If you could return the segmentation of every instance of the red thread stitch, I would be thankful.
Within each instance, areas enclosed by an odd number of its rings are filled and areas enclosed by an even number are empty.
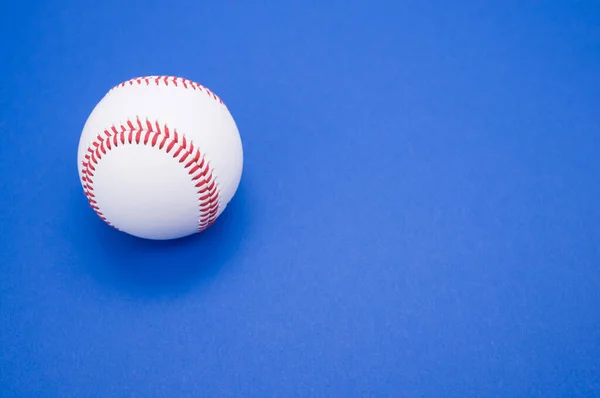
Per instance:
[[[134,122],[129,120],[124,124],[112,126],[100,133],[88,148],[82,166],[82,180],[85,194],[92,208],[103,221],[114,227],[103,214],[95,198],[93,178],[96,168],[103,156],[114,147],[121,145],[141,144],[156,147],[177,159],[188,173],[197,191],[200,215],[198,222],[198,233],[204,230],[215,222],[219,206],[219,196],[218,185],[208,162],[197,147],[183,135],[165,125],[161,125],[157,122],[153,124],[147,120],[143,124],[139,118]]]
[[[123,82],[112,88],[109,93],[115,90],[126,86],[143,85],[149,86],[153,84],[157,86],[161,85],[178,87],[185,89],[190,89],[202,92],[217,101],[222,105],[225,106],[224,102],[208,88],[198,83],[184,78],[172,76],[144,76],[131,79]]]

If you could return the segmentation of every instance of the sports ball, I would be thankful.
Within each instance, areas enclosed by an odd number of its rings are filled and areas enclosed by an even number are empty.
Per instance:
[[[81,131],[77,158],[79,175],[84,193],[91,207],[106,224],[120,231],[140,238],[158,240],[176,239],[203,231],[215,223],[237,191],[241,178],[243,166],[243,154],[241,138],[236,123],[223,101],[208,88],[185,78],[170,76],[146,76],[125,81],[110,89],[91,111]]]

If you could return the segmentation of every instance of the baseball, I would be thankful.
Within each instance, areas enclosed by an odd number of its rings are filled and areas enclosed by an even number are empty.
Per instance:
[[[200,232],[211,226],[222,213],[238,189],[243,167],[242,143],[236,123],[222,100],[206,87],[181,77],[163,76],[150,76],[128,80],[110,89],[92,110],[81,132],[78,150],[78,169],[84,193],[91,207],[104,222],[120,231],[141,238],[159,240],[174,239]]]

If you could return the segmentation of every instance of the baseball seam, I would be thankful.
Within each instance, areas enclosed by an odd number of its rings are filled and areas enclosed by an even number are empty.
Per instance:
[[[113,148],[125,145],[148,145],[155,147],[176,159],[187,172],[197,191],[199,211],[197,231],[201,232],[213,224],[216,220],[219,208],[219,187],[210,165],[198,147],[175,129],[171,130],[166,124],[162,125],[158,122],[153,123],[147,120],[143,124],[139,117],[134,121],[128,120],[124,124],[113,125],[99,134],[87,148],[82,165],[82,181],[85,195],[91,207],[101,219],[109,225],[117,229],[105,216],[99,206],[94,193],[94,173],[102,158]]]
[[[190,80],[184,78],[173,76],[144,76],[135,78],[125,81],[110,89],[108,93],[110,93],[117,89],[129,86],[142,85],[150,86],[152,84],[156,86],[166,86],[171,87],[171,86],[203,92],[223,106],[226,107],[226,106],[219,96],[218,96],[205,86]]]

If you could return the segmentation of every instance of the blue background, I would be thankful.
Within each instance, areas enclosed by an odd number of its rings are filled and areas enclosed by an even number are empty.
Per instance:
[[[600,253],[599,248],[600,4],[594,1],[404,1],[254,1],[150,2],[110,0],[94,3],[60,0],[6,4],[0,20],[0,207],[1,211],[0,342],[0,397],[600,397]],[[131,238],[104,225],[88,207],[77,176],[76,152],[80,131],[90,111],[110,87],[131,77],[156,74],[180,75],[204,84],[223,98],[238,123],[245,150],[244,178],[235,200],[215,226],[203,234],[172,242],[152,242]]]

